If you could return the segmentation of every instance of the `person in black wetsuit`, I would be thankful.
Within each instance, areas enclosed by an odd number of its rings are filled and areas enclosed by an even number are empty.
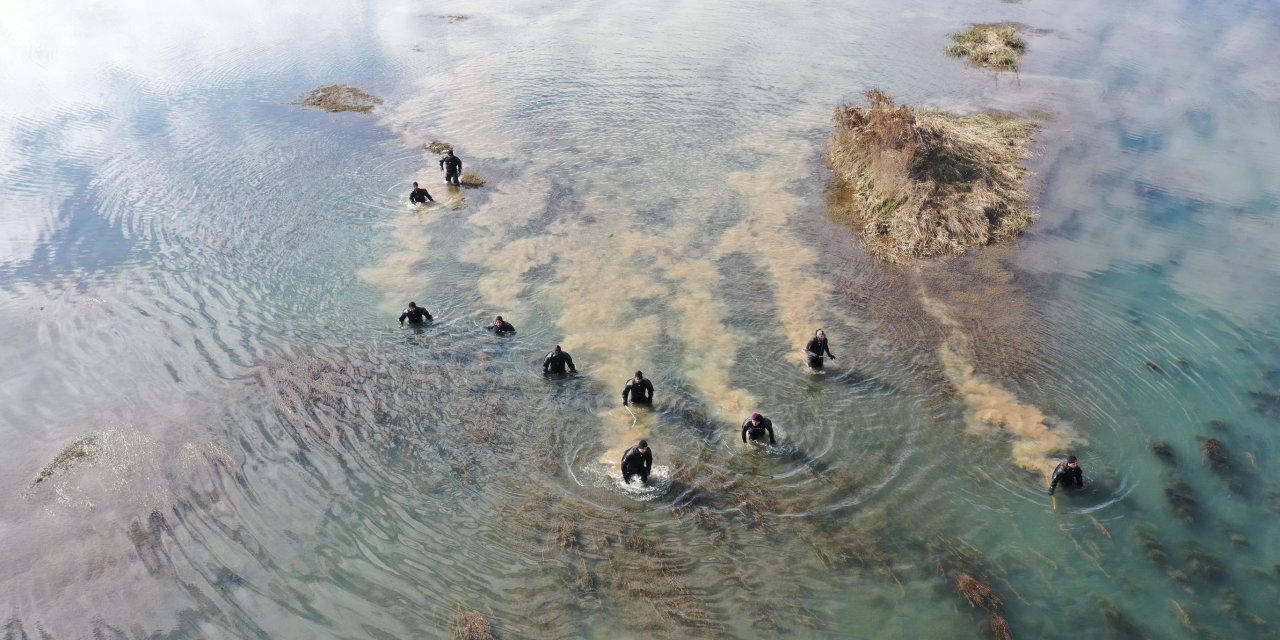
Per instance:
[[[632,477],[638,475],[642,483],[647,485],[652,465],[652,455],[646,440],[640,440],[638,444],[628,449],[624,454],[621,461],[621,469],[624,483],[630,483]]]
[[[743,422],[741,435],[743,443],[746,443],[749,435],[752,442],[761,441],[767,433],[769,445],[775,444],[774,433],[771,420],[763,416],[759,413],[753,413],[750,418]]]
[[[409,302],[407,307],[399,318],[400,325],[403,326],[407,318],[411,325],[420,325],[425,321],[429,321],[433,320],[432,316],[423,308],[417,306],[415,302]]]
[[[650,405],[653,401],[654,388],[650,380],[645,379],[641,371],[636,371],[634,377],[627,381],[622,392],[623,402],[624,406],[628,405],[629,401],[638,404]]]
[[[818,329],[812,339],[805,345],[805,353],[808,359],[809,366],[814,369],[821,369],[824,365],[823,359],[824,353],[835,361],[836,357],[830,351],[825,333],[822,329]]]
[[[568,370],[576,373],[576,368],[570,354],[561,350],[561,345],[556,345],[552,351],[546,357],[543,364],[544,374],[550,373],[561,374],[565,374],[567,365]]]
[[[1064,462],[1059,464],[1054,470],[1051,477],[1051,483],[1048,491],[1050,495],[1054,494],[1056,488],[1060,483],[1063,487],[1072,488],[1082,488],[1084,484],[1082,470],[1079,466],[1076,456],[1072,455]]]
[[[462,166],[462,162],[459,158],[455,156],[453,150],[449,149],[439,162],[441,170],[445,173],[444,183],[448,184],[459,185]]]
[[[434,202],[434,200],[427,190],[419,186],[418,182],[413,182],[413,189],[410,194],[409,198],[410,202],[416,204],[428,202]]]
[[[485,328],[490,331],[491,331],[497,335],[514,334],[516,330],[514,326],[508,322],[505,321],[502,316],[498,315],[495,319],[493,323]]]

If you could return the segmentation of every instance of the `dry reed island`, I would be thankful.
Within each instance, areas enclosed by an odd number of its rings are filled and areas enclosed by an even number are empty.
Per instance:
[[[963,255],[967,249],[1016,239],[1034,219],[1024,181],[1028,173],[1020,164],[1030,156],[1029,145],[1037,123],[1012,114],[990,113],[962,116],[898,105],[890,95],[876,89],[866,92],[866,105],[843,104],[834,113],[835,132],[829,151],[829,161],[846,204],[837,208],[834,214],[855,227],[871,255],[889,263],[904,263],[923,258]]]
[[[293,103],[305,107],[319,109],[330,113],[345,112],[353,112],[367,114],[371,112],[375,106],[382,104],[383,100],[358,88],[336,84],[318,88],[304,94]]]
[[[966,59],[974,65],[990,68],[998,71],[1009,70],[1016,71],[1026,50],[1026,43],[1019,34],[1019,25],[1008,23],[986,23],[973,25],[969,30],[952,35],[952,41],[947,50],[948,54]]]

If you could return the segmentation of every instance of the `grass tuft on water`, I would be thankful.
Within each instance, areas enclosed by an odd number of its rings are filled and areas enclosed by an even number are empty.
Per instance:
[[[329,112],[355,112],[365,114],[370,113],[374,107],[383,103],[382,99],[357,88],[344,85],[335,84],[317,88],[301,96],[293,104],[319,109]]]
[[[443,154],[453,149],[451,144],[438,140],[433,140],[423,145],[426,150],[433,154]]]
[[[828,158],[842,188],[851,192],[850,205],[835,212],[856,227],[871,254],[887,262],[901,263],[920,258],[963,255],[967,249],[1015,239],[1034,221],[1024,180],[1028,172],[1020,165],[1030,154],[1031,135],[1039,127],[1030,120],[1009,114],[986,113],[963,117],[897,105],[892,97],[876,89],[866,92],[866,107],[844,103],[834,113],[835,131]]]
[[[472,172],[464,172],[460,177],[461,184],[468,187],[477,188],[484,186],[486,182],[482,177]]]
[[[973,25],[968,31],[951,35],[951,44],[946,48],[949,55],[968,59],[972,64],[1001,71],[1008,70],[1016,71],[1026,50],[1025,40],[1018,34],[1018,26],[1011,23],[986,23]]]
[[[495,637],[490,623],[481,612],[471,610],[459,611],[450,624],[450,632],[455,640],[491,640]]]

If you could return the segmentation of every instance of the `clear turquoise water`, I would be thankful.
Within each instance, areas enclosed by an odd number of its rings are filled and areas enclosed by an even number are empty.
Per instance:
[[[832,6],[816,3],[442,4],[13,8],[1,26],[0,265],[0,515],[6,631],[12,637],[443,637],[459,609],[481,610],[504,637],[990,637],[985,616],[956,596],[951,584],[964,571],[992,581],[1015,637],[1271,637],[1280,621],[1277,449],[1277,226],[1280,78],[1268,52],[1280,29],[1272,4],[1050,4],[1031,2]],[[1033,164],[1042,218],[1015,248],[995,254],[1011,286],[888,269],[866,259],[847,230],[828,221],[823,151],[831,108],[872,86],[929,107],[1049,112]],[[1079,433],[1091,490],[1050,502],[1038,477],[1019,466],[1007,431],[967,427],[973,415],[940,361],[938,320],[919,309],[919,291],[940,299],[959,323],[977,376]],[[945,35],[973,21],[1016,20],[1038,29],[1020,75],[993,76],[944,57]],[[385,98],[373,115],[311,113],[288,103],[305,90],[338,81]],[[651,492],[622,490],[608,472],[620,446],[642,435],[654,442],[660,480]],[[449,193],[420,145],[448,139],[488,186]],[[619,383],[636,367],[656,380],[660,405],[636,421],[616,406]],[[796,337],[824,325],[841,359],[817,378],[794,362]],[[758,407],[780,425],[781,447],[764,454],[735,445],[735,424]],[[557,341],[574,354],[584,375],[569,381],[543,381],[536,362]],[[406,298],[425,304],[439,321],[421,334],[394,326]],[[1189,523],[1175,516],[1164,489],[1182,479],[1198,499]],[[415,178],[449,205],[413,211],[402,200]],[[1225,444],[1232,470],[1214,474],[1199,450],[1209,436]],[[88,435],[98,450],[36,477],[70,444]],[[495,340],[477,328],[501,312],[521,329],[513,340]],[[1154,530],[1168,560],[1151,562],[1137,535]],[[1176,452],[1176,471],[1150,453],[1156,439]]]

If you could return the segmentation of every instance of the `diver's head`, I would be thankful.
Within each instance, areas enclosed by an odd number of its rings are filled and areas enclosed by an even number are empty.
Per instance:
[[[815,333],[815,337],[822,338],[826,338],[825,333],[823,329],[818,329]]]
[[[495,323],[500,323],[504,322],[503,318],[501,315],[497,315],[495,319]]]
[[[1067,458],[1067,466],[1074,469],[1078,467],[1077,456],[1072,455]]]
[[[408,303],[408,308],[411,309],[416,309],[417,307],[416,303],[412,301]]]
[[[755,424],[760,424],[763,418],[763,417],[760,413],[756,412],[756,413],[751,414],[750,421]]]
[[[641,439],[638,444],[638,450],[641,452],[646,452],[648,449],[648,445],[647,440]]]
[[[560,353],[563,351],[562,350],[560,345],[556,345],[553,349],[553,353]]]
[[[419,188],[419,184],[417,182],[413,182],[412,185],[414,189],[415,189]]]
[[[634,375],[634,380],[638,382],[643,380],[643,375],[642,371],[637,370]]]

